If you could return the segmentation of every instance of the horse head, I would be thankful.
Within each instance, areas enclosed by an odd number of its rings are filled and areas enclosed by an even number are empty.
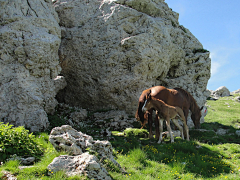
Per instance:
[[[142,112],[145,113],[146,113],[146,111],[150,110],[152,108],[150,102],[152,98],[151,95],[151,91],[150,89],[150,93],[146,95],[146,96],[144,104],[142,108]]]
[[[200,121],[201,115],[201,111],[203,108],[204,107],[198,108],[198,106],[195,110],[195,112],[192,112],[191,119],[192,119],[195,126],[195,129],[200,129],[201,126]]]
[[[141,100],[139,100],[138,106],[138,110],[136,112],[135,117],[138,122],[139,120],[142,126],[143,127],[148,121],[148,117],[147,113],[146,113],[142,111],[142,107],[143,107],[147,97],[148,97],[149,94],[150,96],[151,91],[152,90],[150,90],[147,95],[148,96],[144,96]]]

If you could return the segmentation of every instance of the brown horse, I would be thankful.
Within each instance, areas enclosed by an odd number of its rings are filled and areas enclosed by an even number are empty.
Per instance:
[[[189,109],[192,113],[191,117],[195,126],[196,130],[200,128],[200,126],[201,110],[196,103],[195,99],[193,98],[191,94],[184,90],[180,88],[168,89],[166,87],[162,86],[155,86],[145,90],[144,90],[139,98],[138,108],[135,115],[136,119],[140,121],[142,125],[145,125],[146,123],[145,119],[147,118],[149,126],[149,138],[153,138],[152,129],[152,115],[153,109],[151,109],[145,113],[142,112],[142,108],[144,103],[146,99],[146,95],[151,94],[151,96],[157,99],[161,100],[167,104],[172,106],[176,106],[180,107],[183,111],[185,116],[185,119],[187,119],[189,111]],[[156,140],[157,138],[158,140],[159,130],[158,120],[156,116],[155,120],[156,134]]]
[[[146,95],[146,99],[142,108],[142,111],[145,112],[151,109],[155,109],[159,118],[159,127],[160,131],[159,135],[159,139],[158,143],[161,143],[162,139],[163,125],[163,121],[165,118],[168,131],[171,137],[171,143],[175,142],[172,134],[172,131],[170,125],[170,120],[171,118],[173,122],[178,128],[180,130],[182,139],[184,139],[183,128],[179,125],[178,120],[179,119],[175,119],[178,114],[180,116],[184,126],[184,128],[186,135],[187,140],[189,141],[189,133],[188,128],[184,114],[181,108],[168,105],[161,100],[151,97],[151,94],[147,94],[149,95]]]

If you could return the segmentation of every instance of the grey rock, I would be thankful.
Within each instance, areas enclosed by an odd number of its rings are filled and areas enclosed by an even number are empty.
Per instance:
[[[75,155],[75,156],[83,154],[87,150],[85,149],[89,148],[93,151],[97,152],[101,158],[105,159],[106,158],[110,160],[111,161],[123,171],[121,172],[125,172],[114,158],[113,153],[113,148],[110,142],[108,141],[94,141],[92,137],[81,132],[79,132],[68,125],[64,125],[60,127],[55,127],[51,132],[49,138],[49,140],[52,144],[56,150],[63,150],[67,152],[71,155]]]
[[[76,156],[72,156],[62,155],[60,156],[55,158],[48,166],[49,171],[54,172],[61,171],[59,170],[64,170],[66,174],[66,175],[70,176],[79,175],[86,175],[89,179],[93,179],[102,180],[102,179],[111,180],[111,178],[108,173],[106,169],[102,166],[97,157],[86,152],[80,155]]]
[[[93,124],[100,126],[105,127],[105,128],[110,127],[111,129],[121,131],[127,128],[132,127],[133,127],[132,123],[136,121],[135,118],[129,118],[126,112],[125,111],[115,110],[110,110],[112,111],[104,112],[98,112],[93,115],[95,120],[94,121],[95,123]],[[109,121],[104,121],[107,120]],[[102,125],[103,123],[103,126]]]
[[[224,86],[219,87],[217,90],[214,91],[211,91],[211,95],[212,97],[217,99],[221,97],[230,96],[230,91]]]
[[[59,63],[58,49],[60,44],[61,30],[58,23],[59,21],[57,13],[53,9],[51,1],[41,0],[34,0],[30,1],[26,0],[7,0],[1,2],[0,16],[1,18],[0,38],[1,36],[0,47],[0,120],[6,123],[8,122],[16,126],[23,126],[29,129],[31,132],[45,130],[48,126],[48,122],[47,113],[53,113],[54,109],[57,104],[55,97],[60,88],[66,87],[66,82],[63,78],[60,83],[58,80],[54,80],[61,70]]]
[[[240,96],[238,96],[234,98],[235,101],[240,102]]]
[[[237,90],[232,92],[230,93],[232,94],[240,94],[240,89]]]
[[[92,137],[81,132],[79,132],[68,125],[64,125],[62,126],[53,128],[50,134],[49,139],[49,140],[52,144],[56,150],[62,150],[66,151],[71,155],[79,155],[86,151],[84,150],[89,147],[91,148],[92,147],[93,139]]]
[[[228,130],[224,129],[220,129],[222,128],[218,129],[216,133],[218,135],[222,135],[220,136],[227,134]]]
[[[210,67],[211,61],[209,57],[209,52],[201,51],[203,48],[202,44],[193,36],[189,30],[179,24],[178,19],[178,13],[173,12],[163,0],[154,1],[150,0],[97,0],[87,1],[59,0],[55,3],[55,7],[60,19],[60,24],[62,31],[62,39],[59,52],[62,70],[68,84],[66,88],[58,94],[58,100],[73,105],[93,110],[104,109],[114,109],[125,110],[129,115],[134,115],[137,108],[138,99],[144,89],[157,85],[163,85],[169,88],[180,87],[191,93],[200,107],[204,105],[209,94],[206,88],[208,80],[210,77]]]
[[[240,130],[238,130],[235,132],[239,137],[240,135]]]

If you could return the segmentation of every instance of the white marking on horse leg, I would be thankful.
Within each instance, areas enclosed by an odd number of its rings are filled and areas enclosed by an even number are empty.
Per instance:
[[[159,131],[160,135],[159,133],[159,139],[157,143],[161,143],[162,142],[162,138],[163,126],[163,121],[162,118],[161,120],[159,116]]]
[[[142,112],[144,112],[144,114],[147,110],[145,107],[147,101],[146,99],[142,108]]]
[[[170,134],[171,139],[171,143],[175,142],[174,141],[174,138],[172,134],[172,131],[170,125],[170,121],[169,116],[166,120],[167,129]]]
[[[182,139],[184,140],[183,128],[180,126],[177,119],[172,119],[173,122],[178,128],[180,130]]]

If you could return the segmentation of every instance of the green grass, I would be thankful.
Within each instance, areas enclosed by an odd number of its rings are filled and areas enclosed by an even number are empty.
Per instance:
[[[112,178],[117,180],[126,179],[147,179],[151,180],[158,179],[168,180],[177,179],[189,180],[196,179],[239,179],[240,175],[240,138],[234,133],[239,130],[240,122],[240,103],[232,100],[234,96],[221,98],[216,101],[207,100],[208,109],[208,113],[202,126],[205,131],[201,131],[190,129],[190,141],[186,141],[176,137],[174,143],[170,143],[170,139],[164,139],[164,144],[157,144],[155,140],[146,138],[146,130],[132,129],[128,129],[124,132],[112,131],[113,137],[111,141],[116,159],[119,163],[127,172],[127,174],[123,174],[108,161],[105,166]],[[20,170],[18,161],[9,161],[0,167],[0,177],[4,176],[2,171],[8,171],[15,175],[18,179],[88,179],[82,176],[72,177],[66,177],[63,172],[53,173],[49,177],[47,167],[53,159],[61,154],[66,154],[66,152],[57,152],[49,142],[47,133],[39,133],[36,138],[44,149],[44,154],[38,162],[31,167]],[[224,135],[216,135],[217,129],[223,129],[228,132]],[[100,131],[98,127],[94,127],[94,131]],[[96,135],[91,129],[89,134]]]

